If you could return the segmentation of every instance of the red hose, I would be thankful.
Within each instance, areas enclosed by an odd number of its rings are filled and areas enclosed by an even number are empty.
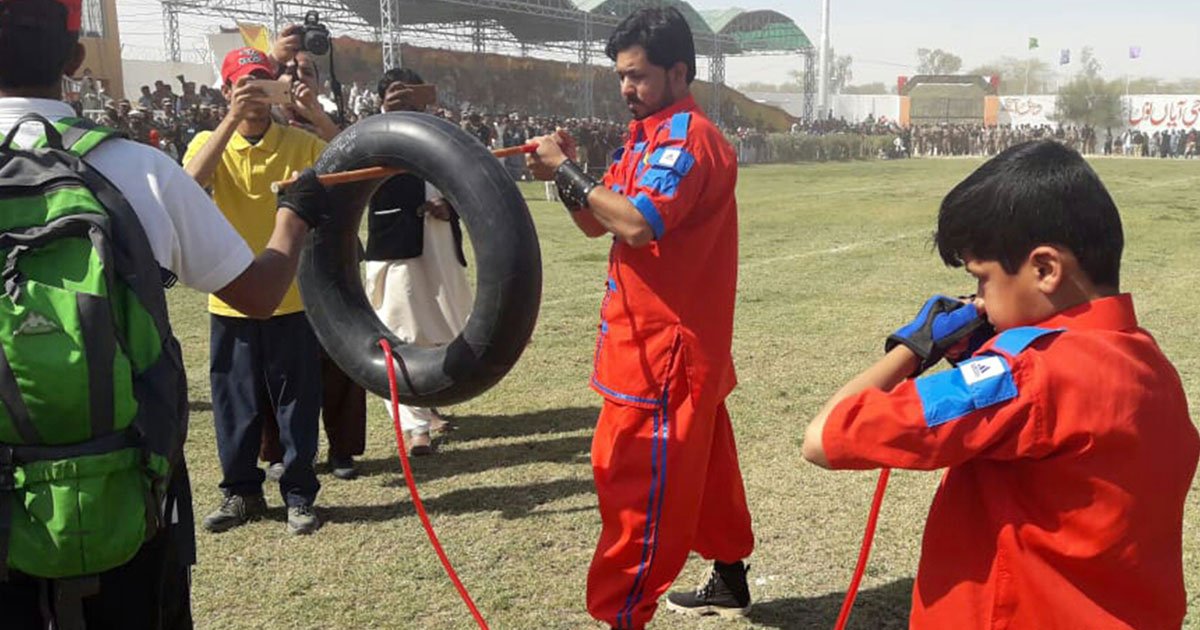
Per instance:
[[[403,433],[399,419],[397,384],[392,349],[387,339],[380,339],[379,344],[383,350],[387,359],[387,370],[391,395],[391,411],[399,454],[406,483],[411,495],[416,511],[432,545],[447,574],[481,630],[490,629],[451,564],[435,533],[417,490],[403,439]]]
[[[879,515],[884,494],[890,474],[890,469],[884,468],[880,473],[871,506],[856,567],[835,625],[835,630],[843,630],[848,620],[865,570]]]

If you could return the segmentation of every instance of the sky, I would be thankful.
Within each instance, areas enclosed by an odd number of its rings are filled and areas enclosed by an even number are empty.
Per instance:
[[[1145,3],[1109,0],[1006,0],[1002,2],[969,0],[831,0],[830,40],[836,54],[854,57],[852,84],[879,82],[894,86],[897,76],[915,74],[917,48],[942,48],[963,58],[963,71],[1007,55],[1024,59],[1034,55],[1057,68],[1061,48],[1070,49],[1073,62],[1084,45],[1093,47],[1107,77],[1148,76],[1169,79],[1200,77],[1200,13],[1195,0],[1160,0]],[[117,0],[126,57],[161,58],[163,47],[161,7],[157,0]],[[792,18],[817,45],[820,38],[821,0],[689,0],[699,10],[737,7],[775,10]],[[735,86],[754,81],[774,83],[786,82],[790,70],[804,67],[799,56],[729,57],[726,66],[726,82]],[[214,24],[188,15],[184,29],[196,33],[215,28]],[[1142,57],[1136,61],[1128,59],[1130,45],[1142,47]],[[1032,51],[1027,49],[1028,37],[1038,37],[1040,48]],[[1079,69],[1077,64],[1060,68],[1064,76]]]

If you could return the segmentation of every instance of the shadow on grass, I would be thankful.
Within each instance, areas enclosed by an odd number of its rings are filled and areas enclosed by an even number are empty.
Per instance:
[[[212,412],[212,405],[210,401],[198,400],[190,400],[188,404],[188,408],[190,412]]]
[[[526,440],[513,443],[463,448],[473,441],[489,438],[535,436],[591,429],[599,412],[596,407],[547,410],[510,416],[461,416],[452,418],[458,429],[437,439],[438,451],[435,455],[412,460],[417,480],[439,479],[534,463],[587,463],[591,440],[591,434]],[[397,455],[391,454],[383,458],[362,460],[358,466],[361,475],[400,474],[401,468]],[[385,485],[404,486],[402,479],[388,480]]]
[[[528,413],[501,416],[455,415],[452,409],[446,411],[445,416],[458,428],[449,435],[454,442],[464,442],[483,439],[529,436],[551,433],[562,433],[594,429],[600,410],[599,406],[587,406],[544,410]]]
[[[435,497],[423,499],[426,510],[431,514],[461,514],[499,512],[504,519],[514,519],[545,514],[555,514],[596,509],[593,505],[567,510],[549,510],[534,512],[541,505],[565,498],[594,492],[591,480],[573,479],[560,479],[547,482],[515,486],[489,486],[456,490]],[[405,493],[404,499],[393,504],[370,506],[318,506],[319,513],[327,522],[375,522],[391,520],[415,515],[415,508]]]
[[[815,628],[829,628],[834,626],[844,598],[844,593],[831,593],[820,597],[779,599],[754,603],[749,616],[754,623],[765,627],[792,630]],[[856,629],[887,630],[907,628],[914,581],[907,577],[872,589],[859,591],[847,628]]]

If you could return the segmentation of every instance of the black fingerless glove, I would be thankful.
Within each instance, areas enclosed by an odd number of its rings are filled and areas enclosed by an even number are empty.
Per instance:
[[[293,183],[287,186],[284,192],[279,195],[278,208],[286,208],[296,214],[314,229],[328,222],[332,215],[332,209],[331,200],[327,189],[319,180],[315,171],[311,168],[303,170]]]

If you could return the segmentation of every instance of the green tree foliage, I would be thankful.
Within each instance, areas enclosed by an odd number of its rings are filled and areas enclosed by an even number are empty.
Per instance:
[[[872,83],[859,85],[848,85],[843,88],[841,93],[851,95],[857,94],[864,95],[882,95],[895,93],[895,85],[889,86],[880,81]]]
[[[1025,93],[1026,74],[1028,73],[1028,94],[1046,94],[1053,93],[1054,82],[1051,68],[1048,63],[1037,59],[1020,59],[1013,57],[1005,57],[973,68],[966,74],[985,76],[1000,75],[1000,86],[999,91],[1001,95],[1019,95]]]
[[[1085,72],[1081,72],[1075,79],[1060,88],[1056,103],[1056,120],[1063,123],[1082,125],[1090,125],[1096,128],[1102,128],[1121,125],[1123,115],[1121,97],[1124,92],[1123,82],[1107,81],[1099,77],[1089,78]]]
[[[918,64],[918,74],[947,75],[958,73],[962,67],[962,58],[942,49],[933,49],[921,48],[917,50]]]

